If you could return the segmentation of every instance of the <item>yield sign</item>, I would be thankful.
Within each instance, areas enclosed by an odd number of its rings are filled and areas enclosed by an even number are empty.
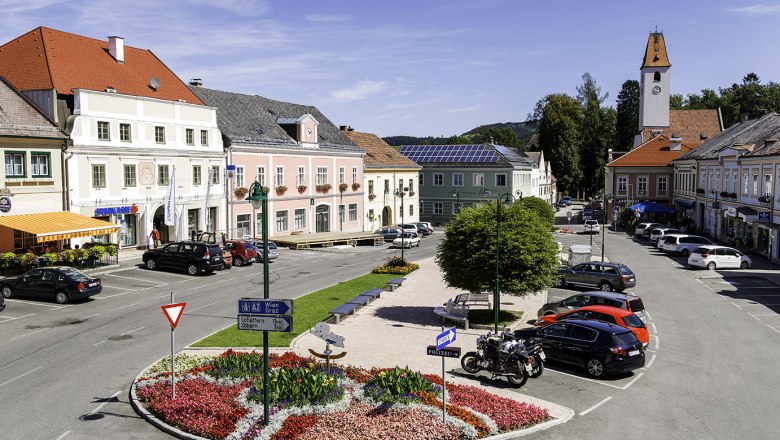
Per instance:
[[[175,329],[186,305],[186,301],[182,303],[174,303],[167,305],[161,307],[172,328]]]

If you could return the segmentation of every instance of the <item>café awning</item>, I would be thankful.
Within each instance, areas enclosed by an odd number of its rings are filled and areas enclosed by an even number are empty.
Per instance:
[[[119,226],[112,223],[69,212],[51,212],[49,213],[27,214],[0,217],[0,226],[22,231],[35,235],[37,243],[108,234],[116,232]]]

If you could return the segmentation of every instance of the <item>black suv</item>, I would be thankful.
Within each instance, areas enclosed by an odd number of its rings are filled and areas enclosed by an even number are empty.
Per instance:
[[[618,325],[601,321],[581,319],[560,321],[539,329],[535,336],[540,339],[544,352],[549,360],[558,361],[585,367],[588,373],[592,376],[598,378],[614,373],[620,373],[642,368],[645,363],[645,354],[642,344],[630,330]]]
[[[165,267],[169,268],[186,270],[189,275],[197,275],[203,272],[209,273],[222,268],[222,250],[218,244],[192,241],[183,241],[168,244],[162,248],[156,249],[150,249],[145,252],[142,257],[144,265],[151,270]]]

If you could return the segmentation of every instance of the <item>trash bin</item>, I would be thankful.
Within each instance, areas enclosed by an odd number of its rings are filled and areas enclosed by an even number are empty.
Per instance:
[[[568,258],[568,266],[574,266],[581,263],[586,262],[591,260],[591,256],[592,250],[590,245],[572,245],[569,247]]]

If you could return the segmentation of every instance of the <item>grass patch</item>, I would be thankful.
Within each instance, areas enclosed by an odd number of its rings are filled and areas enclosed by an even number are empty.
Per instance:
[[[385,286],[386,282],[397,276],[389,274],[367,274],[309,294],[294,300],[293,331],[288,333],[278,332],[269,332],[269,347],[289,347],[290,342],[297,336],[307,331],[318,322],[326,320],[330,315],[328,311],[343,304],[348,300],[370,289]],[[262,347],[262,332],[256,331],[238,331],[236,324],[193,344],[192,347]]]
[[[469,322],[475,324],[490,325],[495,323],[495,313],[493,309],[481,309],[477,310],[469,310]],[[499,311],[499,326],[509,325],[522,318],[524,312],[520,311],[504,310],[503,309]]]

